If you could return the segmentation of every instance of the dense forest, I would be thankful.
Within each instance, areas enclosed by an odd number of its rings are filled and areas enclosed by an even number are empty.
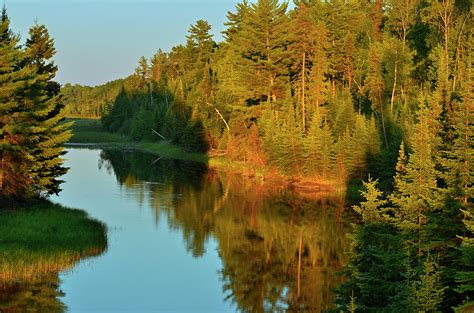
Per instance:
[[[214,42],[209,23],[200,20],[190,27],[186,42],[166,52],[160,50],[150,58],[141,58],[135,73],[126,79],[98,87],[65,86],[62,92],[68,96],[67,109],[70,114],[101,117],[105,130],[129,135],[136,141],[165,141],[195,152],[206,152],[259,166],[274,167],[284,175],[296,178],[310,177],[319,182],[344,183],[351,179],[364,180],[363,199],[354,209],[361,217],[361,223],[355,226],[349,264],[342,273],[349,279],[339,288],[336,301],[341,310],[352,312],[426,312],[449,311],[462,306],[465,312],[474,311],[474,279],[473,136],[473,33],[472,0],[315,1],[295,1],[295,8],[290,10],[287,3],[276,0],[259,0],[252,2],[242,1],[228,15],[222,43]],[[11,49],[11,55],[22,54],[21,62],[2,65],[0,75],[8,69],[2,81],[18,81],[26,77],[33,64],[46,64],[29,59],[30,48],[18,49],[14,38],[2,29],[2,49]],[[10,136],[2,121],[2,140],[23,138],[20,127]],[[1,177],[0,184],[41,177],[33,174],[23,177]],[[25,152],[11,149],[2,154],[2,168],[5,158],[14,158]],[[28,173],[22,169],[28,164],[6,162],[20,168],[6,173]],[[38,79],[38,86],[44,86],[48,80]],[[44,87],[33,89],[50,95]],[[13,90],[1,87],[3,93]],[[27,104],[19,112],[26,112]]]

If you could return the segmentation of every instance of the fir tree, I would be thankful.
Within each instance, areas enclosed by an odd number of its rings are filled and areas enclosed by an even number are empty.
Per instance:
[[[34,25],[29,32],[30,36],[26,42],[25,59],[29,66],[35,68],[38,78],[34,86],[35,92],[40,101],[36,106],[34,115],[35,119],[34,124],[35,142],[32,142],[31,153],[34,159],[33,164],[30,169],[30,174],[39,193],[54,194],[58,194],[60,190],[60,185],[62,182],[59,178],[67,172],[67,168],[63,167],[61,157],[64,153],[63,144],[70,139],[72,133],[68,130],[72,123],[62,123],[64,117],[61,112],[64,106],[60,94],[60,86],[57,82],[53,81],[57,71],[57,66],[50,60],[54,57],[55,51],[53,41],[44,25]]]
[[[413,151],[410,155],[408,162],[405,167],[404,144],[401,144],[399,160],[397,166],[397,173],[394,186],[396,191],[389,198],[395,206],[395,210],[396,224],[402,232],[410,238],[412,244],[416,246],[419,254],[426,249],[428,242],[426,227],[428,213],[438,210],[440,206],[437,183],[437,173],[435,167],[434,158],[432,152],[432,145],[433,139],[430,133],[428,123],[428,108],[422,107],[418,115],[419,120],[416,129],[416,134],[413,143]]]
[[[18,46],[18,37],[13,35],[9,27],[10,22],[4,6],[2,13],[0,28],[0,79],[1,83],[0,89],[0,198],[7,199],[19,199],[30,193],[31,178],[28,174],[33,158],[28,147],[34,139],[31,114],[35,106],[28,97],[31,87],[37,79],[36,71],[33,67],[24,65],[24,54]]]
[[[423,271],[419,279],[412,284],[413,306],[416,312],[438,312],[441,303],[443,299],[443,294],[445,290],[441,283],[441,272],[438,268],[438,264],[432,260],[429,255],[424,261],[422,269]]]
[[[306,166],[305,166],[307,173],[325,178],[329,177],[331,165],[331,156],[334,143],[329,126],[326,120],[323,120],[319,109],[316,109],[307,135],[304,140],[305,144],[305,156],[306,160],[305,162]]]
[[[388,210],[385,207],[388,201],[383,198],[383,194],[377,187],[378,182],[369,177],[368,181],[363,181],[364,188],[361,192],[361,196],[366,200],[359,205],[353,207],[354,211],[361,215],[364,222],[377,224],[378,223],[383,223],[387,222],[389,217],[387,213]]]

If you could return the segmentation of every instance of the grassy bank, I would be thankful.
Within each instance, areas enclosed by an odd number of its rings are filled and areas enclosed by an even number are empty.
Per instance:
[[[82,258],[96,255],[105,250],[107,244],[106,229],[105,225],[88,217],[84,211],[69,209],[44,201],[27,208],[8,211],[0,211],[0,282],[7,282],[29,280],[71,268],[74,264]]]
[[[70,140],[71,143],[126,143],[132,141],[127,137],[122,135],[110,133],[103,130],[99,120],[87,119],[71,119],[75,122],[72,127],[73,136]]]
[[[206,163],[209,157],[205,154],[197,153],[190,153],[179,147],[165,143],[149,142],[134,142],[128,137],[123,135],[107,132],[103,130],[99,120],[79,119],[74,119],[74,124],[72,128],[73,136],[69,142],[71,145],[78,144],[94,144],[99,146],[114,147],[121,148],[125,147],[155,154],[167,158]]]

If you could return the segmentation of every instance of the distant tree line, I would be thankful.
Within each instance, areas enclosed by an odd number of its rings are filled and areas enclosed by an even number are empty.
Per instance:
[[[61,156],[64,152],[62,144],[70,138],[69,124],[62,123],[63,117],[61,111],[63,107],[60,85],[53,80],[57,71],[57,67],[52,60],[55,53],[54,43],[45,26],[41,25],[35,25],[30,28],[29,35],[24,45],[20,45],[18,36],[13,34],[5,7],[2,12],[0,24],[0,179],[0,204],[12,204],[40,196],[59,193],[61,181],[59,177],[66,173]]]

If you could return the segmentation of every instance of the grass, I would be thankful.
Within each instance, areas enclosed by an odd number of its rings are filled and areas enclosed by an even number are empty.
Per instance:
[[[207,154],[195,153],[190,153],[179,147],[171,144],[151,142],[133,142],[129,137],[118,134],[107,132],[103,130],[100,120],[86,119],[70,119],[67,121],[74,121],[74,124],[72,128],[73,135],[68,144],[94,144],[111,146],[119,148],[124,146],[131,147],[138,150],[151,153],[168,158],[205,163],[209,160]]]
[[[6,283],[10,282],[30,280],[72,268],[81,258],[97,255],[104,251],[107,245],[106,228],[104,224],[90,218],[84,211],[65,208],[46,201],[42,201],[28,208],[11,211],[0,211],[0,270],[0,282]]]
[[[128,138],[124,136],[117,134],[105,132],[83,131],[79,132],[73,132],[73,136],[70,140],[70,143],[79,143],[83,144],[88,143],[128,143],[130,142]]]
[[[68,119],[67,122],[71,121],[75,122],[72,127],[73,136],[69,142],[74,143],[126,143],[131,141],[128,137],[118,134],[110,133],[103,130],[100,120],[86,119]]]

